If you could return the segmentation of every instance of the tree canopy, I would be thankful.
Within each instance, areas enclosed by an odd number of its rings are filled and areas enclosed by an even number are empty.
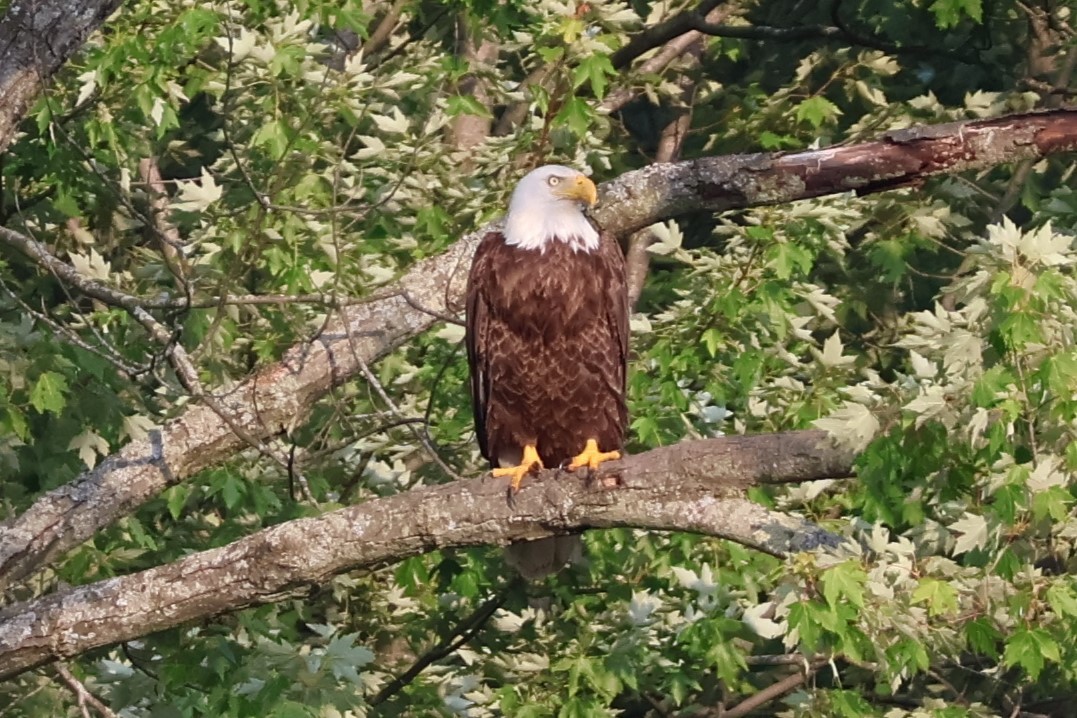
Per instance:
[[[263,1],[193,3],[46,0],[8,5],[0,31],[0,409],[0,716],[343,718],[347,716],[880,716],[893,717],[1067,716],[1077,695],[1077,343],[1077,217],[1075,76],[1077,45],[1073,9],[1061,3],[967,0],[775,2]],[[629,456],[592,478],[545,470],[508,503],[504,483],[486,477],[471,423],[461,321],[463,284],[475,242],[500,217],[515,181],[532,167],[555,162],[589,169],[601,187],[596,219],[624,241],[632,288]],[[523,582],[504,562],[499,547],[516,540],[584,531],[586,557],[543,581]]]

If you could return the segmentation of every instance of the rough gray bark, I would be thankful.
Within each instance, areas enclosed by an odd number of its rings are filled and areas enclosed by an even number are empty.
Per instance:
[[[510,507],[504,480],[481,478],[421,489],[265,529],[233,543],[142,572],[69,589],[9,608],[0,615],[0,680],[43,663],[243,607],[270,602],[349,570],[376,567],[435,549],[513,542],[598,527],[624,526],[698,532],[724,537],[778,556],[838,543],[837,537],[797,517],[766,509],[743,498],[747,486],[850,476],[851,456],[831,443],[823,431],[802,431],[754,436],[740,436],[685,442],[606,464],[596,480],[551,470],[527,479]]]
[[[718,211],[763,204],[775,204],[851,190],[868,193],[914,184],[930,176],[988,167],[1077,149],[1077,110],[1058,110],[904,130],[887,134],[874,142],[788,154],[733,155],[656,165],[625,174],[601,186],[597,220],[616,234],[625,235],[659,221],[702,210]],[[304,420],[315,402],[336,386],[436,322],[439,315],[457,313],[473,248],[488,227],[457,242],[446,253],[417,264],[391,290],[368,303],[342,309],[339,320],[312,341],[292,348],[281,362],[266,367],[218,399],[232,422],[248,436],[262,440]],[[43,495],[25,512],[7,523],[0,537],[0,590],[26,576],[171,485],[238,452],[245,444],[211,408],[195,405],[144,441],[135,441],[71,483]]]
[[[0,24],[0,152],[4,151],[13,139],[18,125],[34,100],[53,75],[83,44],[88,36],[100,27],[121,4],[121,0],[40,0],[32,2],[12,2]]]

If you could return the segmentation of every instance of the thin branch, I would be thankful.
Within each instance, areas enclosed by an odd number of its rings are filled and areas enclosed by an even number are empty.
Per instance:
[[[682,75],[680,79],[682,107],[676,116],[662,131],[654,160],[658,163],[666,163],[675,161],[679,158],[692,121],[693,98],[696,82],[687,75]],[[654,234],[648,228],[635,233],[630,237],[625,258],[629,301],[629,307],[635,308],[649,272],[650,256],[648,249],[655,241]],[[703,42],[697,41],[688,51],[693,57],[693,65],[698,65]]]
[[[624,69],[636,59],[646,53],[694,30],[698,21],[722,4],[721,0],[705,0],[695,8],[678,14],[633,36],[628,43],[611,55],[610,60],[615,69]]]
[[[120,291],[79,273],[73,266],[55,257],[44,244],[35,240],[28,236],[5,227],[0,227],[0,242],[18,251],[61,281],[74,287],[87,296],[103,302],[108,305],[123,308],[129,311],[142,306],[141,300],[137,297]]]
[[[660,72],[686,53],[701,51],[702,32],[690,30],[671,40],[657,53],[632,70],[634,74],[642,75],[655,74]],[[608,94],[598,107],[601,112],[610,113],[620,110],[639,94],[639,90],[628,87],[622,87]],[[715,7],[702,19],[709,23],[716,23],[726,18],[733,11],[729,8]]]
[[[451,655],[473,638],[489,619],[505,602],[515,587],[523,583],[517,579],[482,604],[466,618],[455,626],[452,632],[444,638],[433,648],[418,658],[406,671],[380,690],[368,703],[371,707],[379,705],[398,693],[417,678],[427,667]]]
[[[392,5],[380,21],[368,40],[363,47],[365,54],[369,56],[381,50],[388,42],[400,19],[404,8],[409,0],[395,0]]]
[[[89,718],[88,707],[92,707],[97,713],[105,718],[117,718],[116,714],[104,703],[90,692],[80,680],[74,676],[62,661],[55,664],[55,670],[61,679],[76,695],[79,708],[85,717]]]
[[[826,659],[816,662],[800,671],[785,678],[759,691],[730,709],[715,711],[705,714],[717,718],[742,718],[762,706],[788,693],[803,684],[821,667],[827,663]]]

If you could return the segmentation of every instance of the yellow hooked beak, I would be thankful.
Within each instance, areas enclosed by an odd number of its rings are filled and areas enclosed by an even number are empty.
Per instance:
[[[597,200],[597,189],[595,183],[585,176],[580,174],[565,183],[565,186],[554,191],[555,194],[563,198],[576,200],[586,202],[588,206],[593,206]]]

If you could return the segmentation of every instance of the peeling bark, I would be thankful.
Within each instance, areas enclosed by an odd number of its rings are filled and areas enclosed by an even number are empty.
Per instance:
[[[47,662],[240,608],[271,602],[350,570],[377,567],[431,550],[478,545],[500,545],[591,528],[624,526],[697,532],[728,538],[778,556],[838,543],[839,538],[800,518],[769,510],[743,498],[749,486],[851,476],[851,457],[816,430],[762,435],[726,437],[680,443],[604,465],[600,476],[593,480],[551,469],[525,481],[510,507],[504,481],[486,477],[420,489],[264,529],[224,547],[201,552],[142,572],[69,589],[6,609],[0,616],[0,680]]]
[[[603,185],[599,200],[607,206],[599,221],[621,233],[635,231],[657,221],[656,214],[665,219],[696,211],[722,211],[749,206],[777,204],[849,191],[862,195],[919,184],[929,177],[978,169],[1077,150],[1077,108],[1005,116],[992,119],[921,126],[885,133],[877,141],[787,154],[754,154],[708,157],[666,165],[655,165],[625,174]]]

